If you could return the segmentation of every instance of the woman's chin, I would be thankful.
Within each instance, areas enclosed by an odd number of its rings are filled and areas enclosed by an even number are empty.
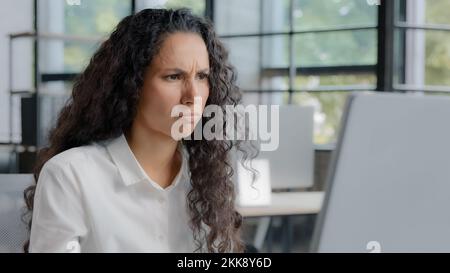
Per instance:
[[[181,130],[180,131],[172,132],[171,137],[175,140],[180,140],[183,138],[189,137],[194,131],[195,127],[196,124],[192,123],[187,123],[189,124],[183,124],[183,126],[181,126]]]

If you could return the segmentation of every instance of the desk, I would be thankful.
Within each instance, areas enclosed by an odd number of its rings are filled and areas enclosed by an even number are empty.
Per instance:
[[[292,239],[292,225],[288,216],[294,215],[317,214],[321,209],[324,196],[324,192],[274,192],[271,197],[271,204],[267,206],[244,207],[238,206],[236,208],[243,217],[262,217],[258,225],[254,240],[254,245],[256,248],[261,249],[272,220],[271,216],[283,216],[284,237],[283,244],[283,252],[289,252]],[[271,240],[269,240],[269,249],[271,249]]]
[[[324,194],[323,192],[276,192],[271,194],[271,204],[267,206],[243,207],[237,206],[237,209],[243,217],[278,216],[287,215],[293,215],[314,214],[319,212],[322,205]]]

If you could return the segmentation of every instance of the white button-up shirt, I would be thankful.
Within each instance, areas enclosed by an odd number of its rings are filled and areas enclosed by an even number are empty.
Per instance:
[[[165,189],[149,178],[134,156],[123,134],[118,138],[85,146],[70,149],[55,156],[45,163],[40,174],[34,198],[34,207],[30,240],[30,252],[193,252],[196,248],[189,222],[186,198],[188,192],[191,188],[187,163],[187,151],[179,146],[183,156],[182,167],[171,185]]]

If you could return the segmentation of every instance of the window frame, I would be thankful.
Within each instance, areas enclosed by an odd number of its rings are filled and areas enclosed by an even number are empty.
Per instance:
[[[406,34],[408,30],[423,30],[423,36],[426,36],[427,31],[442,31],[447,32],[450,36],[450,24],[420,23],[412,23],[408,22],[406,16],[409,5],[408,1],[402,0],[398,0],[390,4],[391,8],[395,12],[390,19],[393,31],[398,31],[401,33],[402,53],[403,57],[399,63],[400,68],[399,75],[402,79],[401,82],[405,82],[408,77],[409,70],[407,68],[412,65],[408,63],[408,52],[412,51],[412,44],[407,42],[407,36]],[[450,93],[450,85],[428,85],[425,83],[421,85],[404,83],[397,83],[392,80],[392,91],[405,92],[436,93]],[[396,46],[394,37],[393,36],[389,46],[393,49]],[[396,65],[392,63],[390,69],[394,70]],[[405,17],[404,21],[399,19]],[[424,65],[421,69],[425,69]],[[425,78],[425,71],[423,75]],[[426,40],[423,41],[425,44]]]
[[[289,40],[288,44],[289,52],[289,64],[287,67],[271,68],[265,68],[260,64],[261,78],[263,75],[274,74],[277,76],[287,76],[289,80],[289,88],[281,90],[275,89],[270,90],[266,89],[244,89],[243,92],[250,93],[289,93],[289,98],[288,103],[291,104],[293,94],[299,92],[332,92],[372,90],[378,90],[379,82],[371,88],[362,88],[358,85],[342,86],[338,86],[334,89],[330,88],[324,89],[300,89],[294,88],[294,80],[296,76],[304,76],[313,75],[324,76],[340,74],[347,75],[351,73],[355,74],[372,73],[378,78],[379,71],[378,67],[379,59],[375,65],[349,65],[327,66],[310,66],[308,67],[295,65],[295,54],[293,54],[294,43],[293,39],[295,35],[313,33],[325,33],[346,31],[369,30],[376,30],[378,40],[379,38],[379,22],[375,25],[364,24],[327,27],[320,27],[312,29],[302,30],[293,30],[294,10],[293,8],[294,0],[289,0],[290,13],[289,24],[289,31],[285,31],[267,32],[261,31],[257,33],[233,34],[220,35],[220,38],[230,39],[237,38],[246,38],[253,37],[260,38],[275,36],[288,36]],[[260,18],[262,18],[263,9],[262,0],[260,0]],[[380,55],[380,52],[377,52],[377,59]],[[206,0],[209,2],[214,2],[214,0]],[[344,90],[338,87],[346,87]],[[261,39],[259,43],[263,43]]]
[[[396,30],[429,30],[450,31],[450,25],[428,24],[417,25],[397,20],[400,11],[406,8],[407,3],[403,0],[379,0],[377,25],[363,25],[324,27],[305,30],[293,30],[294,13],[292,7],[295,0],[289,0],[290,11],[289,24],[290,31],[269,32],[229,35],[221,35],[220,38],[241,38],[256,37],[260,38],[277,35],[289,35],[289,61],[288,67],[263,68],[260,61],[261,77],[265,75],[287,76],[289,80],[289,88],[282,90],[271,89],[256,90],[242,90],[247,93],[257,93],[261,96],[267,93],[289,93],[288,104],[292,103],[293,93],[306,92],[310,93],[317,92],[337,92],[370,91],[387,92],[391,91],[404,92],[409,91],[432,92],[450,92],[450,87],[430,86],[423,86],[423,88],[417,88],[403,84],[397,84],[394,80],[396,69],[394,61],[395,50],[395,43],[394,34]],[[356,30],[370,30],[375,29],[377,33],[377,62],[373,65],[348,65],[307,67],[295,65],[295,57],[292,53],[294,43],[293,39],[295,35],[309,33],[320,33]],[[341,86],[313,89],[302,88],[298,89],[294,88],[294,79],[298,76],[305,76],[312,75],[323,76],[340,74],[346,75],[363,74],[373,74],[376,78],[376,85],[372,88],[368,88],[356,86]],[[38,39],[35,39],[34,44],[35,59],[34,64],[34,85],[36,90],[41,83],[52,81],[71,81],[77,74],[69,73],[47,74],[39,74],[38,63]],[[205,0],[205,16],[214,22],[215,0]],[[34,27],[37,34],[39,30],[37,28],[38,0],[34,0]],[[136,13],[136,0],[130,0],[131,4],[130,14]],[[403,71],[397,75],[405,77],[404,62],[402,66]],[[401,53],[406,54],[406,49],[402,48]],[[263,13],[262,4],[259,12]],[[400,10],[397,5],[401,6]]]
[[[386,33],[381,22],[386,17],[382,12],[386,12],[386,6],[383,2],[372,8],[377,8],[377,21],[373,24],[361,24],[345,25],[326,27],[318,27],[302,30],[294,30],[294,0],[289,0],[289,31],[276,31],[266,32],[262,30],[262,22],[260,22],[260,31],[257,33],[231,34],[219,35],[220,38],[228,39],[239,38],[259,38],[260,49],[259,52],[262,56],[262,47],[264,37],[288,36],[288,49],[289,51],[288,66],[273,68],[266,68],[262,66],[262,61],[259,62],[260,78],[260,82],[264,77],[264,75],[287,77],[289,82],[287,89],[269,89],[265,88],[247,89],[242,90],[244,94],[258,94],[257,100],[262,101],[264,96],[271,93],[284,94],[288,94],[287,104],[292,104],[294,94],[321,92],[319,93],[336,93],[362,91],[380,91],[389,90],[384,88],[384,70],[385,62],[380,60],[386,60],[386,50],[380,46],[380,42],[385,39]],[[358,31],[360,30],[375,30],[377,39],[377,44],[376,63],[372,65],[347,65],[325,66],[296,66],[294,47],[294,37],[299,34],[334,33],[344,31]],[[312,89],[304,87],[298,88],[293,83],[298,76],[306,76],[313,75],[317,76],[348,75],[354,75],[357,74],[373,74],[377,81],[372,85],[362,86],[357,84],[334,86],[326,86]],[[316,150],[331,150],[335,147],[333,143],[325,144],[315,144]],[[259,13],[261,19],[264,13],[263,0],[259,0]],[[206,0],[213,3],[215,0]],[[260,61],[264,57],[260,56]]]

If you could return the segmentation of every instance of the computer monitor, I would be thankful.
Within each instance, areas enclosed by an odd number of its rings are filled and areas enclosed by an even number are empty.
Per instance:
[[[260,173],[260,178],[264,184],[268,181],[272,189],[301,189],[308,188],[313,186],[314,171],[314,154],[313,137],[314,123],[313,119],[314,115],[314,108],[310,106],[284,105],[279,107],[279,120],[278,127],[279,131],[278,148],[272,151],[267,151],[261,150],[254,162],[254,166]],[[233,158],[236,171],[234,177],[235,183],[239,183],[240,188],[247,187],[249,192],[253,192],[250,187],[249,176],[244,174],[248,172],[243,167],[239,168],[236,160],[239,156],[234,155]],[[260,147],[262,140],[252,142],[256,147]],[[271,114],[268,114],[268,120],[271,120]],[[265,192],[264,188],[257,192]]]
[[[270,165],[270,172],[272,189],[285,189],[308,188],[313,186],[314,163],[313,133],[314,131],[314,108],[311,106],[285,105],[279,107],[279,145],[277,149],[273,151],[261,151],[257,159],[267,160]]]
[[[330,166],[324,203],[317,220],[311,250],[313,252],[450,252],[450,122],[450,96],[418,95],[379,92],[373,93],[353,94],[348,99],[338,143]]]

